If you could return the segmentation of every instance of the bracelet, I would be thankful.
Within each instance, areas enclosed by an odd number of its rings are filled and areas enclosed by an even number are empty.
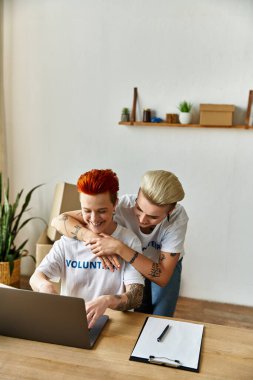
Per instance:
[[[138,256],[139,254],[139,252],[135,252],[135,253],[132,258],[129,262],[129,264],[132,264]]]

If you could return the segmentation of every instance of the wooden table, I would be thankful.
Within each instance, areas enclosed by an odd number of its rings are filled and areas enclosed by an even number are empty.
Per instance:
[[[177,369],[129,361],[129,357],[131,353],[146,316],[140,313],[109,311],[110,320],[104,329],[102,334],[95,346],[92,350],[86,350],[0,336],[0,380],[7,380],[52,380],[99,379],[104,380],[113,379],[122,380],[141,379],[174,380],[208,379],[219,380],[253,380],[253,330],[229,327],[211,324],[205,324],[200,367],[200,373],[189,372]],[[31,327],[35,321],[31,321]]]

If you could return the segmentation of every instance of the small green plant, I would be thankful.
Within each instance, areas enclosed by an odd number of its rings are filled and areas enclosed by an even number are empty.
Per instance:
[[[122,115],[129,115],[129,108],[126,108],[126,107],[122,109]]]
[[[182,101],[178,106],[179,111],[182,112],[190,112],[192,108],[192,103],[186,102],[187,101]]]
[[[126,122],[129,121],[130,117],[130,113],[128,107],[127,109],[126,107],[122,109],[121,116],[121,120],[122,122]]]
[[[11,274],[14,266],[14,260],[18,259],[24,256],[30,256],[35,262],[35,258],[31,255],[29,255],[27,250],[23,249],[28,241],[28,238],[24,241],[17,247],[15,243],[15,240],[21,229],[29,222],[33,219],[40,219],[44,221],[42,218],[36,217],[32,217],[22,220],[23,215],[24,216],[25,212],[29,211],[28,207],[31,199],[32,194],[36,189],[43,185],[39,185],[33,188],[28,192],[22,205],[20,205],[21,197],[23,193],[23,189],[18,193],[15,200],[13,204],[10,203],[9,198],[9,178],[7,181],[7,185],[5,190],[2,180],[2,173],[0,173],[0,243],[0,261],[10,263],[10,272]]]

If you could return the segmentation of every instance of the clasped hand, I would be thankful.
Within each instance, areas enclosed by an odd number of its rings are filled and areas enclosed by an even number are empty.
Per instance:
[[[89,246],[93,254],[101,259],[102,265],[104,269],[110,269],[113,273],[114,269],[120,269],[120,263],[117,254],[117,252],[120,242],[116,239],[107,234],[101,233],[98,237],[90,239],[85,242],[85,245]]]

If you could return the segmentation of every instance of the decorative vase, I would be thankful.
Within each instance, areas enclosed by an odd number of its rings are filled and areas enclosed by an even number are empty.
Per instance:
[[[121,117],[121,121],[124,122],[129,122],[130,119],[130,115],[128,114],[123,114],[122,112]]]
[[[190,124],[192,115],[191,114],[190,112],[180,112],[179,116],[179,120],[181,124]]]
[[[149,109],[144,109],[143,114],[143,122],[151,122],[151,110]]]
[[[14,285],[19,286],[20,280],[20,265],[21,261],[20,259],[16,259],[15,261],[14,259],[14,266],[11,276],[10,273],[10,267],[9,262],[0,262],[0,283],[2,283],[6,285],[10,285],[12,286]]]

